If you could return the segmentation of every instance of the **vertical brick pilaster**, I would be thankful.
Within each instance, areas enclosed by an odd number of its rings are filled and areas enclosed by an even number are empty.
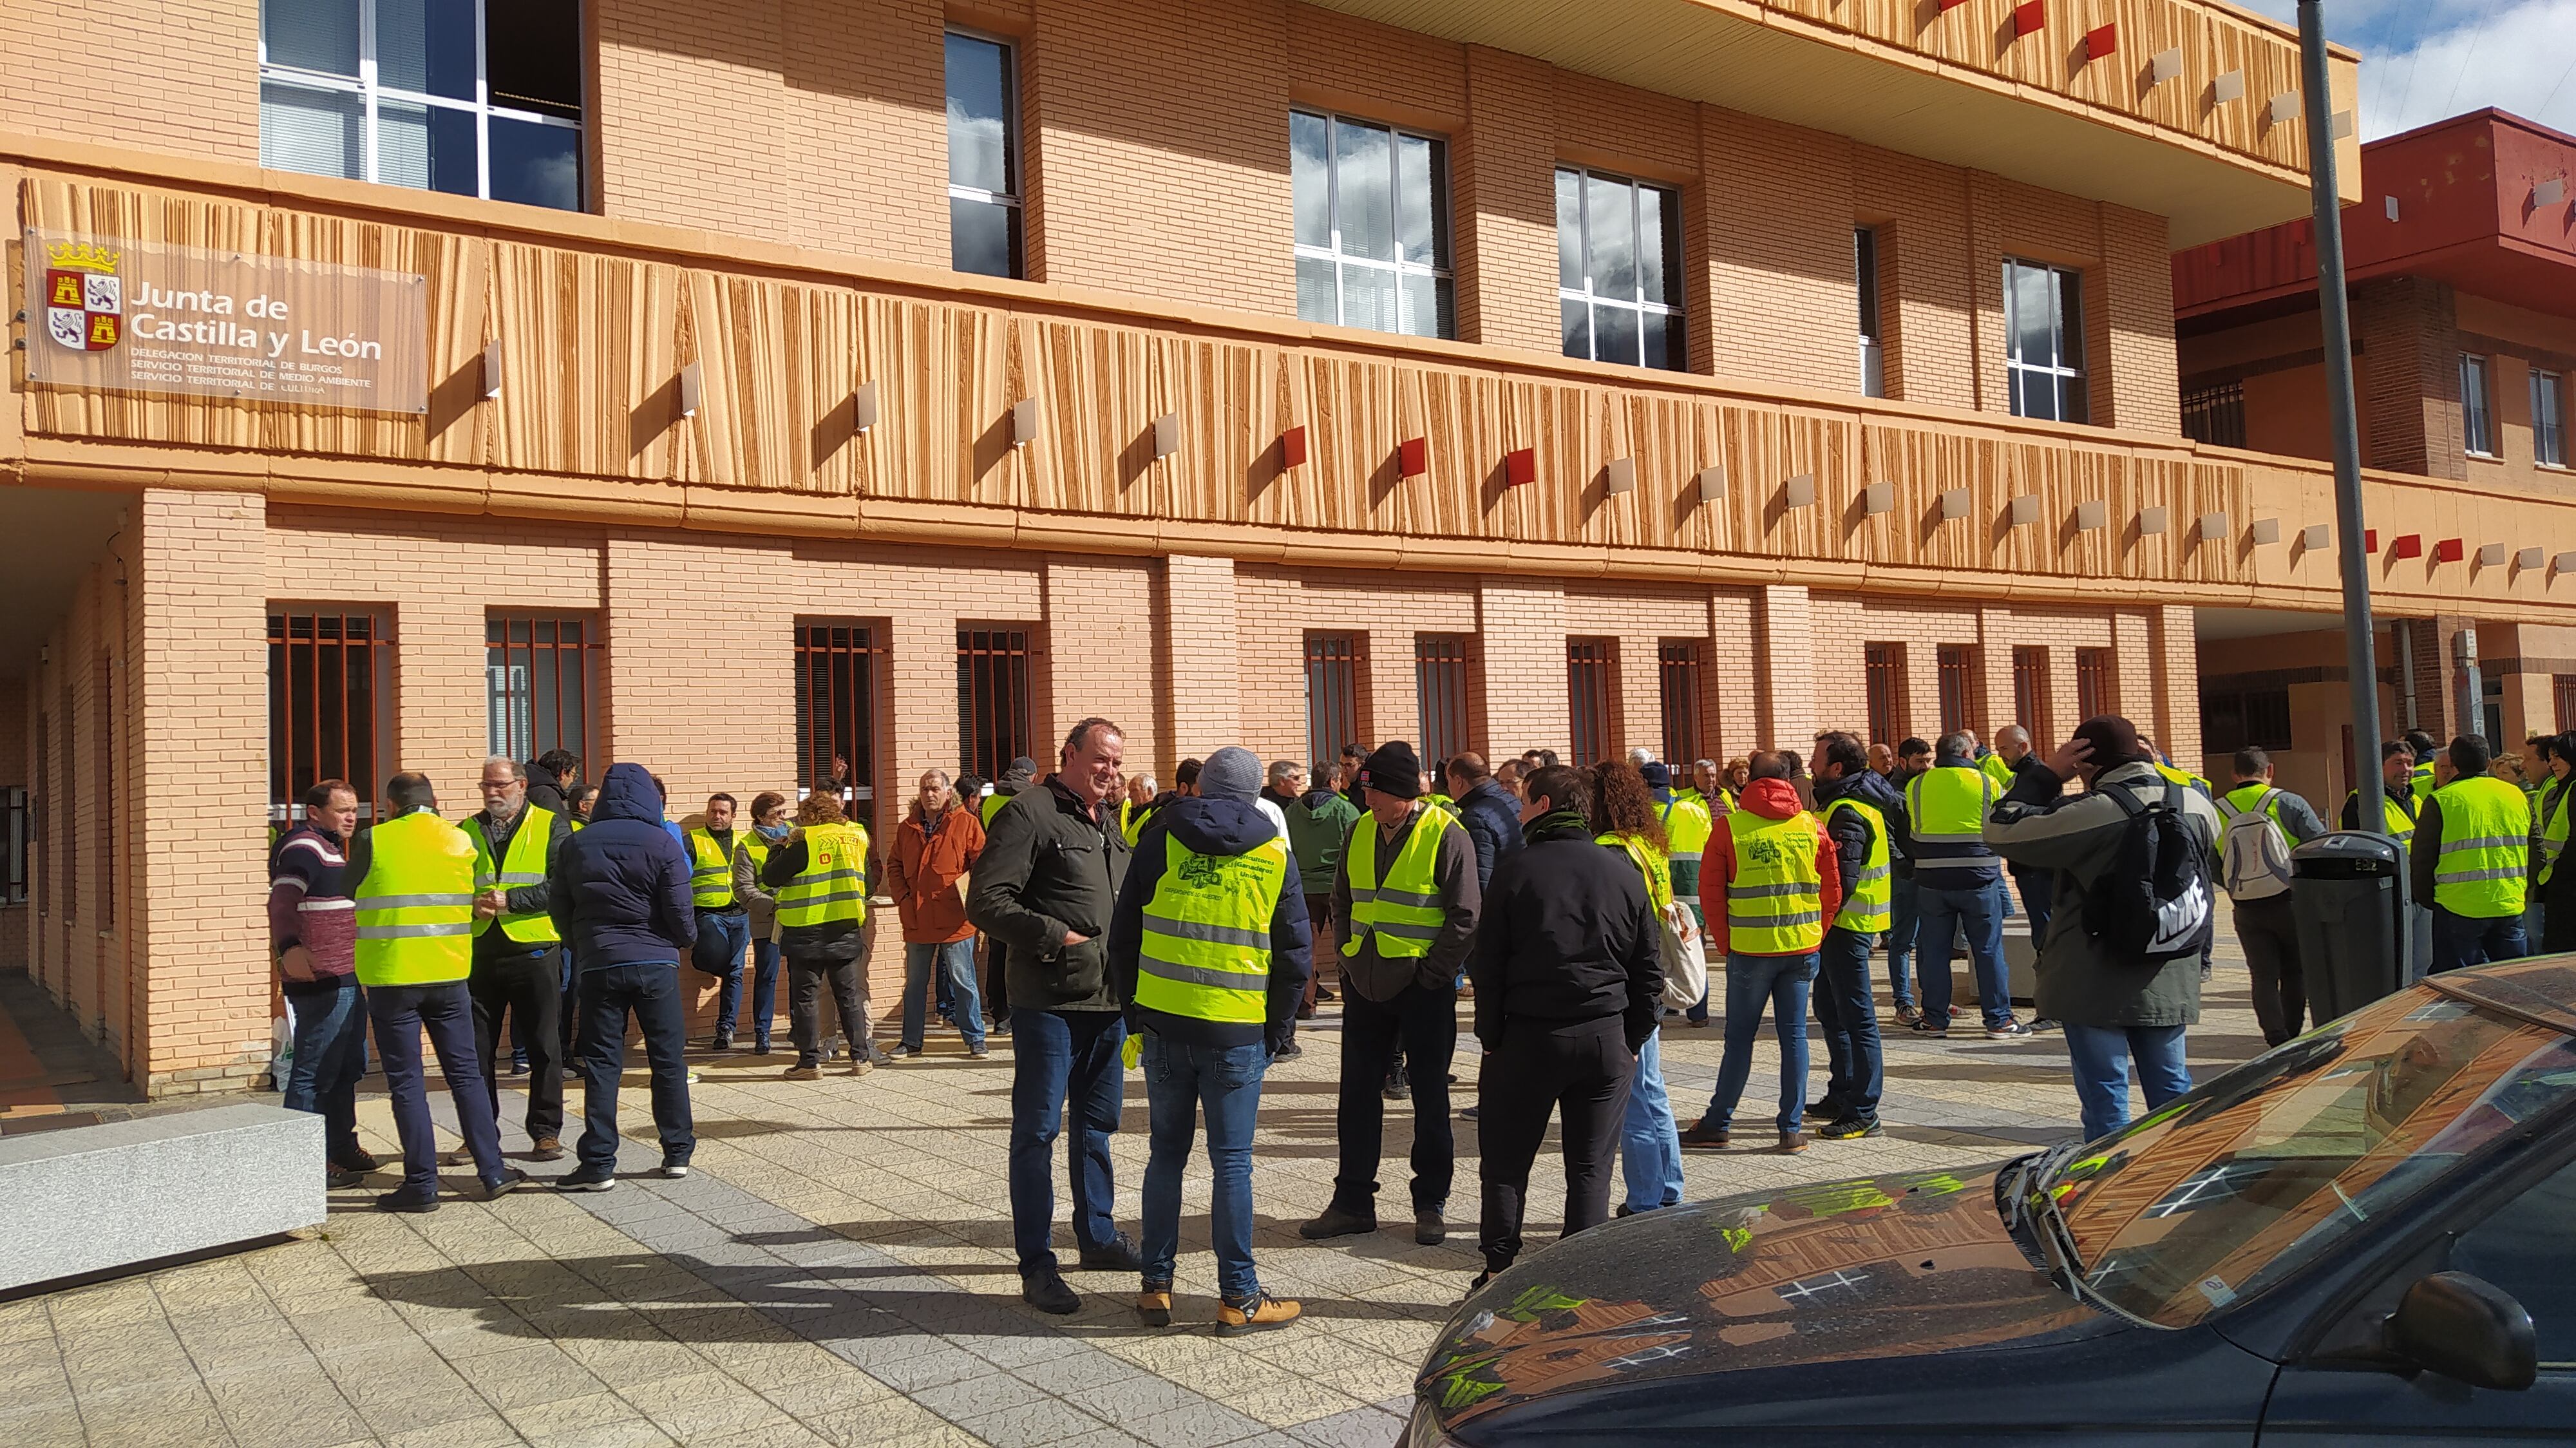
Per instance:
[[[1757,637],[1758,599],[1751,593],[1736,591],[1713,593],[1710,603],[1711,654],[1704,675],[1704,698],[1711,712],[1702,750],[1722,765],[1729,756],[1746,753],[1759,737],[1762,689],[1747,648]]]
[[[1461,340],[1555,352],[1563,345],[1556,300],[1557,250],[1553,172],[1556,144],[1551,67],[1542,61],[1480,46],[1467,47],[1468,130],[1453,153],[1457,318]]]
[[[2352,328],[2361,352],[2357,362],[2365,466],[2454,480],[2466,478],[2455,298],[2449,285],[2405,276],[2364,282],[2352,288]]]
[[[1056,748],[1074,723],[1087,716],[1106,717],[1123,727],[1128,772],[1153,772],[1167,779],[1175,755],[1165,747],[1161,632],[1153,618],[1161,586],[1154,566],[1144,561],[1049,556],[1044,563],[1044,603],[1048,640],[1046,711],[1037,724],[1037,758],[1042,770],[1052,767]]]
[[[1858,391],[1856,271],[1853,238],[1853,143],[1847,138],[1710,106],[1700,107],[1702,182],[1685,201],[1685,261],[1692,269],[1694,317],[1718,320],[1695,328],[1690,345],[1692,370],[1727,376],[1841,391]]]
[[[1767,748],[1797,748],[1816,732],[1816,701],[1811,604],[1808,588],[1792,585],[1763,586],[1759,595],[1760,624],[1756,657],[1757,667],[1768,682],[1768,707],[1761,721],[1760,742]]]
[[[2141,610],[2120,610],[2113,618],[2114,645],[2115,693],[2117,713],[2152,733],[2157,708],[2159,669],[2155,662],[2156,645],[2153,613]]]
[[[2198,696],[2198,668],[2194,610],[2187,606],[2162,606],[2150,614],[2155,687],[2155,722],[2150,732],[2169,759],[2182,769],[2205,773]]]
[[[1174,554],[1165,563],[1167,607],[1158,622],[1163,632],[1161,652],[1169,661],[1168,753],[1202,758],[1216,748],[1241,743],[1235,563],[1231,558]]]
[[[1563,750],[1569,746],[1571,726],[1565,646],[1565,600],[1562,588],[1544,582],[1487,577],[1480,580],[1478,602],[1489,747],[1499,757],[1539,747]]]
[[[794,719],[794,634],[779,597],[744,585],[744,580],[785,576],[794,570],[791,550],[704,535],[659,532],[608,538],[604,551],[605,617],[617,705],[609,722],[609,758],[640,761],[662,776],[672,793],[668,805],[673,819],[698,811],[712,792],[728,792],[797,786],[794,729],[723,727],[721,720]],[[902,797],[898,772],[914,755],[881,738],[875,792]],[[898,637],[892,657],[901,665],[915,653]],[[954,767],[953,744],[928,761]],[[886,717],[907,718],[899,693]],[[593,761],[585,772],[595,781],[601,768]]]
[[[2009,610],[1998,607],[1984,607],[1978,613],[1979,678],[1978,682],[1979,715],[1970,722],[1982,741],[1991,747],[1995,730],[2008,723],[2018,723],[2014,694],[2013,661],[2013,634]]]
[[[1613,740],[1619,758],[1630,748],[1643,747],[1654,751],[1659,759],[1663,757],[1660,661],[1661,635],[1624,632],[1616,638],[1615,686],[1617,711]]]
[[[2104,203],[2100,204],[2103,258],[2095,283],[2102,302],[2087,309],[2103,318],[2105,353],[2095,367],[2093,423],[2167,435],[2180,433],[2178,374],[2167,222],[2161,216]]]

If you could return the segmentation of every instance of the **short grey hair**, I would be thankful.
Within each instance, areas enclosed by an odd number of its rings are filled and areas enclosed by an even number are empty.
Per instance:
[[[482,766],[482,772],[487,773],[493,765],[499,765],[507,769],[514,781],[524,782],[527,777],[526,768],[521,762],[505,755],[495,754],[487,757]]]
[[[1974,735],[1966,731],[1956,731],[1940,735],[1936,742],[1936,752],[1941,755],[1969,755],[1975,747]]]
[[[1640,768],[1649,763],[1656,762],[1657,755],[1654,749],[1643,746],[1632,746],[1627,750],[1626,759],[1629,764]]]
[[[1287,759],[1281,759],[1270,762],[1267,772],[1269,782],[1274,785],[1307,772],[1305,765],[1299,761]]]

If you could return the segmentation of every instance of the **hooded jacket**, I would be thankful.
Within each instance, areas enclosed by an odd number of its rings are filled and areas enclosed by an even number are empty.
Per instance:
[[[1523,835],[1519,817],[1520,803],[1504,786],[1490,777],[1480,780],[1456,800],[1457,812],[1475,848],[1480,885],[1488,885],[1500,860],[1523,847]]]
[[[1275,1051],[1290,1032],[1311,970],[1312,933],[1298,861],[1291,850],[1283,886],[1270,920],[1270,960],[1264,1024],[1219,1022],[1173,1015],[1135,1005],[1145,907],[1151,902],[1168,865],[1170,840],[1201,856],[1240,857],[1277,833],[1269,818],[1252,801],[1192,796],[1159,813],[1140,835],[1107,932],[1108,964],[1117,997],[1129,1010],[1131,1022],[1175,1042],[1227,1048],[1265,1040]]]
[[[1786,820],[1801,812],[1802,806],[1795,788],[1785,779],[1756,779],[1748,782],[1740,797],[1738,807],[1770,820]],[[1734,884],[1738,870],[1731,827],[1721,820],[1713,831],[1703,861],[1703,898],[1723,894],[1723,887]],[[1822,917],[1829,922],[1839,912],[1844,893],[1844,881],[1835,840],[1829,832],[1819,828],[1814,864],[1819,878]],[[1710,891],[1706,882],[1714,878],[1721,889]],[[1711,931],[1721,928],[1712,910]]]
[[[676,964],[691,949],[696,931],[691,864],[662,824],[662,802],[648,772],[638,763],[617,763],[605,773],[588,827],[568,835],[550,870],[548,911],[572,954],[577,971],[631,964]]]
[[[1338,869],[1351,827],[1361,812],[1337,791],[1315,787],[1284,808],[1289,845],[1308,889],[1320,894],[1328,890]]]
[[[1902,801],[1880,775],[1865,769],[1838,779],[1815,781],[1817,809],[1836,848],[1840,890],[1845,899],[1856,891],[1866,867],[1873,831],[1868,822],[1852,810],[1825,813],[1829,804],[1842,797],[1875,808],[1888,823],[1892,843],[1895,816],[1902,810]]]
[[[1577,815],[1545,815],[1530,825],[1523,847],[1505,855],[1496,867],[1467,959],[1467,971],[1474,985],[1474,1033],[1489,1050],[1500,1047],[1507,1021],[1529,1019],[1561,1026],[1619,1016],[1628,1049],[1636,1051],[1656,1027],[1664,985],[1659,925],[1639,870],[1624,850],[1596,844],[1590,826]]]

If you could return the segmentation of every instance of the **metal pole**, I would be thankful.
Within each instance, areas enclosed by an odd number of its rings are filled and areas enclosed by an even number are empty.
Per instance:
[[[2305,128],[2310,150],[2315,242],[2336,493],[2338,555],[2344,599],[2349,684],[2356,743],[2360,827],[2374,833],[2385,833],[2385,793],[2377,758],[2380,735],[2374,646],[2351,361],[2351,342],[2326,45],[2320,0],[2301,0],[2298,7]]]

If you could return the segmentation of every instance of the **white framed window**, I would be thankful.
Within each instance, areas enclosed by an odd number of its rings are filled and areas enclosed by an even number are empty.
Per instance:
[[[2088,420],[2088,398],[2083,353],[2083,327],[2080,273],[2071,269],[2008,258],[2002,264],[2006,333],[2007,382],[2011,413],[2016,416],[2074,422]]]
[[[584,209],[584,122],[581,0],[261,0],[261,163],[267,167],[571,210]]]
[[[1021,168],[1014,51],[1009,42],[953,29],[945,37],[946,105],[949,148],[949,194],[952,230],[952,269],[962,272],[1017,278],[1025,274],[1020,176]]]
[[[1878,239],[1875,227],[1856,227],[1854,233],[1857,299],[1860,385],[1862,396],[1885,397],[1882,350]]]
[[[1294,246],[1299,317],[1304,320],[1428,337],[1455,336],[1445,142],[1442,138],[1341,115],[1293,109],[1290,124]]]
[[[2564,410],[2566,391],[2564,374],[2533,368],[2530,373],[2531,413],[2535,463],[2542,466],[2563,468],[2567,466],[2567,458]]]
[[[1673,190],[1587,169],[1559,167],[1555,174],[1560,260],[1560,301],[1565,356],[1674,370],[1686,368],[1679,195]]]
[[[2460,358],[2460,378],[2464,450],[2471,455],[2495,456],[2496,448],[2490,386],[2490,362],[2484,355],[2463,353]]]

